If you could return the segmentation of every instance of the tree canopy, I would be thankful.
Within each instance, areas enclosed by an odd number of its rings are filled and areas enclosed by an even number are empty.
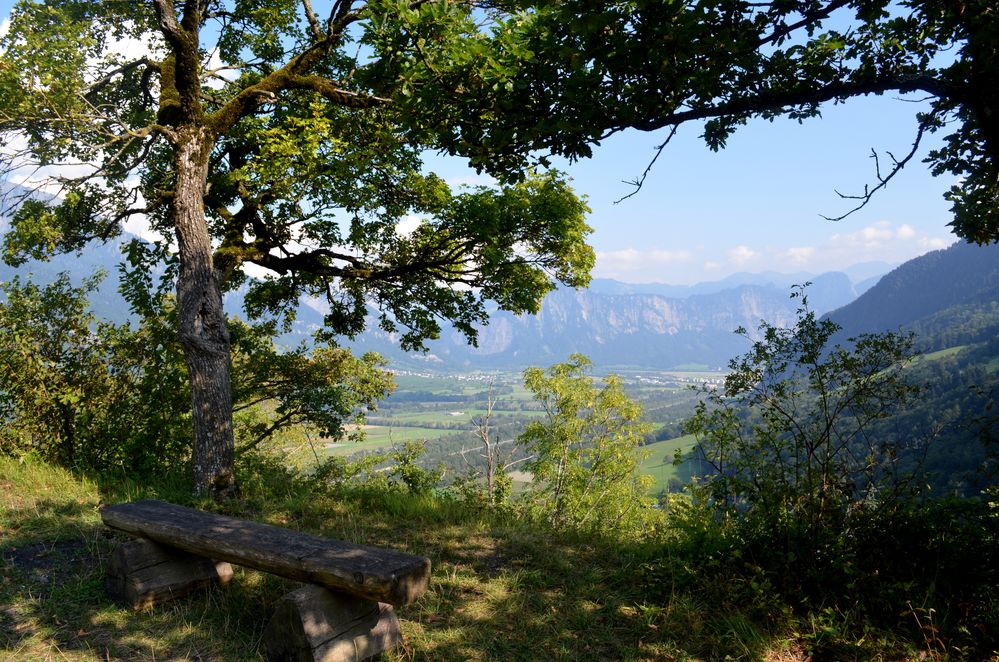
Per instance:
[[[255,263],[272,275],[250,285],[249,313],[290,313],[304,295],[322,297],[328,303],[327,338],[359,333],[372,306],[385,330],[399,333],[404,347],[418,347],[448,319],[472,340],[488,299],[513,312],[533,312],[557,280],[573,286],[586,283],[594,255],[586,243],[585,206],[557,173],[533,170],[525,155],[502,159],[490,166],[499,186],[456,190],[424,167],[423,152],[442,147],[436,127],[458,122],[469,129],[496,119],[469,101],[454,84],[462,80],[480,90],[502,84],[508,12],[439,0],[315,3],[310,0],[97,2],[52,0],[17,3],[0,49],[0,132],[4,146],[1,170],[10,176],[47,181],[31,195],[7,195],[6,206],[15,210],[3,254],[9,262],[82,248],[90,239],[114,237],[128,219],[142,215],[178,252],[177,302],[179,330],[192,385],[195,488],[221,495],[234,488],[229,336],[220,293],[246,282],[241,265]],[[420,222],[407,231],[400,224],[415,217]],[[456,153],[471,151],[463,146],[444,146]]]
[[[573,159],[590,157],[594,145],[615,133],[630,129],[660,133],[658,158],[681,124],[701,125],[706,146],[720,150],[734,131],[754,119],[787,118],[800,121],[821,115],[823,106],[867,95],[904,94],[907,101],[926,100],[914,106],[913,143],[910,153],[882,156],[866,190],[845,196],[859,208],[917,154],[926,134],[942,132],[942,145],[924,155],[931,172],[957,180],[947,193],[954,215],[951,223],[957,236],[982,244],[999,240],[999,25],[993,0],[948,1],[940,0],[761,0],[687,0],[680,2],[632,0],[612,3],[569,1],[539,3],[504,23],[503,84],[475,92],[482,113],[491,113],[494,121],[487,126],[467,125],[458,117],[444,126],[428,127],[454,152],[472,147],[476,163],[487,170],[497,163],[497,152],[514,161],[533,151],[558,154]],[[418,91],[405,102],[422,106],[436,102]],[[538,118],[527,129],[521,126],[524,116]]]

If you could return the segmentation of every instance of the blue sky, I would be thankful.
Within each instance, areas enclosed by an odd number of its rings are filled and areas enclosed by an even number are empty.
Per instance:
[[[737,271],[825,272],[869,261],[902,262],[957,240],[947,226],[951,216],[942,195],[953,180],[932,177],[919,156],[863,209],[837,223],[821,218],[846,213],[853,205],[837,196],[837,190],[854,195],[876,181],[871,149],[879,151],[884,166],[888,150],[900,158],[909,151],[915,132],[916,104],[893,97],[872,97],[825,109],[823,116],[801,124],[791,121],[754,121],[733,136],[726,149],[714,154],[700,141],[701,126],[684,126],[663,153],[636,196],[614,203],[633,190],[625,181],[634,181],[644,170],[663,136],[634,131],[616,136],[595,150],[593,159],[559,166],[569,173],[577,190],[589,197],[592,242],[598,257],[594,275],[632,282],[665,282],[679,284],[718,279]],[[932,135],[919,152],[923,157],[936,142]],[[458,166],[447,175],[460,177]]]
[[[914,136],[918,104],[887,96],[861,99],[824,109],[823,117],[802,123],[754,121],[733,136],[726,149],[714,154],[699,141],[700,126],[684,126],[666,149],[637,195],[614,204],[633,189],[623,180],[633,180],[643,172],[663,136],[633,132],[617,135],[595,150],[593,159],[559,166],[569,174],[577,191],[587,196],[592,213],[589,219],[598,263],[592,275],[634,282],[663,282],[679,284],[718,279],[739,271],[824,272],[870,261],[899,263],[956,241],[947,225],[950,215],[942,194],[953,182],[945,178],[933,178],[920,160],[935,143],[931,135],[916,158],[866,208],[835,224],[820,217],[838,215],[851,207],[834,192],[857,193],[874,181],[874,163],[869,156],[872,149],[883,153],[907,154]],[[479,181],[461,162],[434,160],[439,172],[451,181]],[[0,17],[8,16],[12,1],[0,0]]]

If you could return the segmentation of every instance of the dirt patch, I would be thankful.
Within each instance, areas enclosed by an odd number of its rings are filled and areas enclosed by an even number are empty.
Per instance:
[[[12,570],[23,575],[40,584],[52,584],[60,582],[78,574],[81,566],[91,567],[96,561],[82,539],[49,541],[5,548],[0,551],[0,556],[3,562],[5,579]]]

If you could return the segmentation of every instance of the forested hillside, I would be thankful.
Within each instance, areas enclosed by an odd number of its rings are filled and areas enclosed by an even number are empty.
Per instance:
[[[924,459],[936,488],[945,493],[976,495],[991,478],[980,469],[990,446],[999,443],[999,421],[995,408],[999,395],[999,245],[980,246],[959,241],[948,249],[935,251],[905,263],[889,273],[854,302],[827,315],[842,327],[832,341],[844,343],[860,334],[893,331],[912,335],[915,349],[922,354],[909,368],[912,381],[925,386],[925,392],[912,407],[882,425],[883,433],[901,437],[933,437]]]
[[[829,313],[830,317],[843,327],[836,339],[872,332],[912,329],[920,336],[935,337],[942,333],[967,333],[959,329],[944,330],[945,326],[964,327],[979,310],[981,319],[972,326],[987,325],[991,305],[999,300],[999,244],[981,246],[966,242],[957,242],[949,248],[928,253],[903,264],[882,277],[878,282],[855,301]],[[972,332],[972,336],[954,336],[955,344],[961,344],[960,337],[970,338],[978,332]]]

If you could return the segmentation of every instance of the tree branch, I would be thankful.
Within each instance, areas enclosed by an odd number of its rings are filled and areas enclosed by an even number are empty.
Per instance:
[[[97,93],[108,86],[115,77],[125,73],[142,65],[154,70],[158,70],[159,66],[144,55],[142,58],[126,63],[107,73],[104,77],[99,80],[94,82],[83,96],[89,100]],[[147,74],[143,72],[143,80]]]
[[[832,100],[894,91],[904,93],[920,90],[939,98],[957,98],[957,90],[940,79],[925,75],[903,78],[886,78],[861,81],[839,81],[814,89],[779,91],[741,96],[713,105],[663,115],[619,127],[623,129],[630,127],[645,131],[652,131],[693,121],[781,110],[790,107],[817,104]]]
[[[170,45],[176,48],[179,47],[183,39],[183,31],[178,23],[172,0],[153,0],[154,9],[155,9],[160,28]]]
[[[843,199],[860,201],[857,205],[845,213],[835,217],[820,215],[823,219],[833,221],[840,221],[867,206],[875,194],[886,186],[906,165],[917,152],[925,132],[932,120],[926,117],[919,124],[916,136],[908,153],[899,161],[891,152],[887,152],[893,163],[891,170],[887,175],[882,176],[879,157],[876,151],[872,149],[871,156],[875,162],[875,172],[878,184],[872,188],[865,185],[863,194],[855,195],[849,195],[836,191],[837,195]]]
[[[303,8],[308,22],[314,38],[316,42],[322,41],[324,36],[320,25],[313,8],[311,0],[302,0]]]
[[[342,89],[336,86],[335,82],[323,77],[315,75],[304,76],[298,75],[288,77],[287,89],[305,89],[317,92],[332,102],[342,106],[358,109],[369,108],[389,103],[390,99],[369,95],[363,95]]]
[[[664,142],[657,146],[655,155],[648,164],[641,176],[635,180],[622,182],[633,186],[634,190],[621,198],[614,201],[615,205],[637,194],[641,189],[648,175],[658,159],[666,147],[671,141],[678,131],[679,125],[675,125],[671,127],[670,132]]]
[[[762,37],[757,41],[756,46],[757,47],[776,42],[791,33],[801,28],[828,18],[833,11],[849,5],[852,0],[835,0],[827,6],[815,12],[805,15],[805,17],[795,23],[787,25],[783,25],[768,36]]]

